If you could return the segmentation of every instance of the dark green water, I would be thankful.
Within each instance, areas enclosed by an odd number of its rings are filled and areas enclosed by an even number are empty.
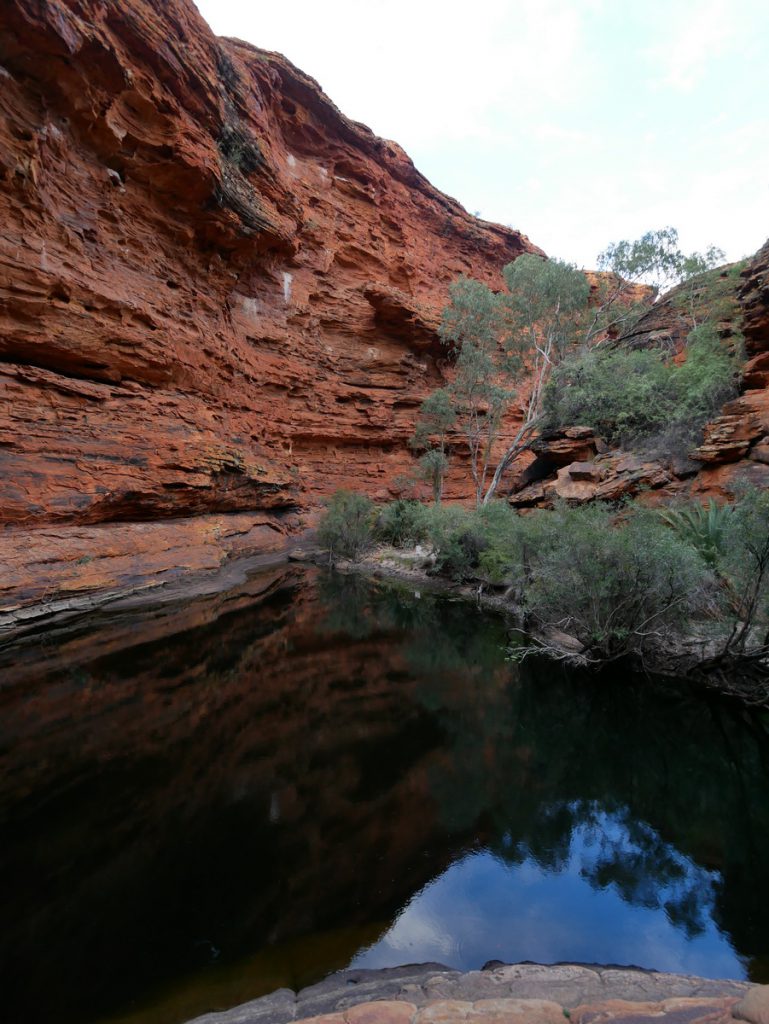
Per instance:
[[[460,968],[477,968],[489,959],[614,962],[721,977],[769,977],[769,723],[765,715],[618,672],[595,683],[548,663],[515,667],[504,661],[502,624],[467,605],[298,567],[263,572],[233,593],[192,601],[185,609],[95,620],[86,630],[0,660],[0,882],[3,910],[0,943],[0,979],[5,1021],[16,1022],[171,1024],[284,986],[304,986],[339,968],[436,960]]]

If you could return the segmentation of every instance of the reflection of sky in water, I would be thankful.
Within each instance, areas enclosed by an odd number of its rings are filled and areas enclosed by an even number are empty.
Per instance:
[[[379,941],[356,955],[350,966],[371,968],[435,960],[457,969],[476,969],[488,960],[553,962],[574,961],[625,964],[714,977],[746,978],[743,963],[710,917],[718,874],[704,870],[660,840],[647,826],[627,826],[618,816],[593,811],[589,820],[574,827],[568,853],[556,870],[541,867],[532,856],[524,856],[520,863],[509,863],[486,849],[465,855],[413,897]],[[645,845],[652,838],[667,861],[668,881],[637,876],[629,899],[620,895],[619,885],[603,870],[607,862],[620,860],[643,871]],[[697,912],[683,925],[674,905],[693,901],[697,902]]]

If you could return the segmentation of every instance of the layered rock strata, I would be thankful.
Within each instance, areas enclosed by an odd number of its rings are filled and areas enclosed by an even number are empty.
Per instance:
[[[534,458],[520,475],[509,501],[518,508],[549,507],[558,498],[576,504],[597,500],[613,501],[638,494],[645,503],[660,504],[682,496],[731,501],[744,485],[769,488],[769,241],[742,267],[725,267],[691,283],[682,284],[653,306],[628,334],[614,342],[624,347],[661,349],[675,359],[684,359],[684,345],[693,325],[709,320],[714,321],[725,346],[744,344],[744,357],[739,396],[725,404],[720,415],[705,426],[702,442],[691,450],[676,453],[612,451],[590,428],[578,425],[537,438],[532,447]]]
[[[148,1],[10,0],[4,6],[0,53],[0,517],[3,547],[19,545],[12,532],[20,528],[36,562],[57,563],[82,557],[74,528],[110,523],[120,538],[125,523],[191,520],[210,514],[268,513],[279,530],[285,510],[315,506],[321,496],[348,484],[382,498],[413,462],[407,445],[418,404],[444,375],[436,328],[450,281],[465,272],[500,286],[500,268],[521,253],[538,251],[522,234],[475,218],[427,182],[400,148],[343,116],[315,82],[279,55],[213,36],[190,0]],[[3,600],[6,606],[32,599],[22,588]],[[467,485],[460,471],[449,491],[460,497]]]
[[[393,495],[414,464],[408,444],[420,400],[451,373],[436,333],[450,282],[464,272],[499,288],[501,266],[536,247],[519,232],[478,220],[428,183],[401,149],[345,117],[314,82],[282,57],[238,41],[214,37],[190,0],[51,1],[7,0],[0,43],[0,556],[11,569],[0,584],[0,612],[40,601],[160,583],[174,567],[163,554],[177,545],[190,550],[184,566],[210,569],[238,550],[280,546],[303,514],[340,486],[352,486],[380,500]],[[521,506],[548,503],[553,492],[588,501],[592,484],[605,493],[652,487],[661,501],[679,492],[731,496],[740,480],[769,485],[769,302],[766,245],[743,271],[739,295],[748,353],[743,394],[708,428],[694,464],[614,469],[596,443],[546,447],[514,468],[507,484]],[[679,346],[705,296],[694,291],[652,309],[626,344]],[[470,497],[464,446],[456,440],[447,498]],[[562,469],[603,458],[596,470]]]

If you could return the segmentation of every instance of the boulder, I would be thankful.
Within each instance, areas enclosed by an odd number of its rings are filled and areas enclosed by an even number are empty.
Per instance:
[[[769,1024],[769,985],[756,985],[749,990],[740,1002],[735,1005],[732,1012],[735,1019],[747,1021],[751,1024]]]

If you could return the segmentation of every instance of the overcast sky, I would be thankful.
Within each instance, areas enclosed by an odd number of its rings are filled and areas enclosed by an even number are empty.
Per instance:
[[[370,126],[379,135],[396,140],[433,184],[485,218],[518,227],[548,253],[589,268],[609,242],[638,236],[650,227],[677,226],[684,249],[701,249],[714,242],[733,260],[755,251],[769,236],[769,0],[478,0],[460,3],[449,0],[299,0],[265,3],[254,0],[197,0],[199,9],[217,34],[235,36],[284,55],[315,79],[345,114]]]

